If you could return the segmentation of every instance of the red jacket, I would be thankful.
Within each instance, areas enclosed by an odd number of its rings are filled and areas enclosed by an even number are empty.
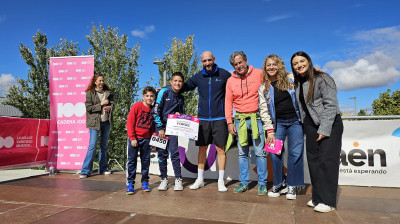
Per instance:
[[[144,102],[137,102],[132,106],[128,116],[127,123],[127,130],[128,136],[130,140],[146,138],[150,138],[151,137],[153,132],[154,132],[154,122],[151,111],[153,109],[149,107],[147,107],[142,103]]]

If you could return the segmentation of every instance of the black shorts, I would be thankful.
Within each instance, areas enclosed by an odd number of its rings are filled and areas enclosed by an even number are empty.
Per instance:
[[[227,124],[225,119],[222,120],[210,121],[208,121],[200,120],[199,124],[199,128],[198,139],[196,142],[197,147],[198,146],[207,146],[210,144],[215,144],[216,146],[223,147],[227,144],[226,143],[228,135],[228,129]]]

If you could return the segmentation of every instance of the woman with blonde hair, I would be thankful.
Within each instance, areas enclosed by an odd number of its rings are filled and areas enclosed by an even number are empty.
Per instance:
[[[287,164],[287,175],[286,179],[283,169],[283,163],[284,147],[280,155],[272,153],[270,153],[273,171],[273,189],[268,194],[269,197],[278,197],[282,194],[287,192],[286,197],[289,201],[296,199],[296,187],[304,187],[304,175],[303,152],[304,140],[302,126],[300,123],[300,114],[295,94],[294,83],[294,79],[292,74],[287,72],[285,65],[280,57],[274,54],[267,56],[263,64],[263,79],[264,83],[259,87],[259,106],[260,114],[263,126],[267,133],[267,145],[275,144],[275,140],[278,139],[283,141],[287,138],[288,159]]]
[[[93,166],[94,154],[96,150],[97,142],[100,133],[100,135],[99,167],[98,172],[100,174],[112,174],[108,169],[107,152],[107,146],[110,129],[112,122],[112,112],[114,108],[114,97],[109,87],[104,81],[104,76],[101,74],[95,74],[92,78],[86,90],[86,99],[85,103],[86,109],[86,127],[89,128],[90,137],[88,150],[82,166],[80,178],[86,178],[91,176]]]

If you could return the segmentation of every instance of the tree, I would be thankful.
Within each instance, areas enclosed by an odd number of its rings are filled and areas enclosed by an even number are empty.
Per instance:
[[[175,38],[171,39],[171,47],[166,46],[169,52],[165,52],[164,55],[163,60],[166,60],[167,80],[169,80],[173,72],[181,72],[184,76],[186,82],[189,78],[200,70],[201,66],[199,62],[199,57],[197,54],[197,50],[193,43],[194,39],[194,35],[191,35],[186,38],[184,43],[182,40]],[[191,115],[197,116],[198,95],[197,91],[191,91],[183,94],[185,98],[185,113]],[[160,64],[159,69],[160,78],[159,83],[162,87],[164,66]]]
[[[372,104],[373,112],[374,115],[400,115],[400,91],[396,89],[393,93],[392,90],[388,89],[387,91],[379,94],[379,98],[374,100]]]
[[[33,55],[31,50],[20,42],[19,50],[22,58],[29,67],[28,73],[28,77],[26,80],[22,79],[17,79],[17,85],[10,87],[9,92],[6,97],[4,104],[13,106],[19,109],[22,113],[24,118],[34,118],[49,119],[50,115],[49,106],[49,57],[70,56],[74,56],[78,54],[77,43],[71,42],[61,39],[59,44],[49,48],[47,48],[48,41],[45,34],[41,34],[39,29],[33,38],[35,55]]]
[[[365,110],[361,109],[360,109],[359,113],[356,115],[361,116],[367,116],[367,114]]]
[[[106,30],[101,24],[98,28],[93,24],[90,35],[86,36],[91,46],[87,53],[94,55],[95,59],[94,69],[96,73],[100,73],[104,75],[105,81],[110,87],[115,96],[115,109],[113,112],[114,121],[110,133],[108,145],[108,158],[115,159],[121,164],[125,158],[125,151],[127,142],[126,133],[126,122],[131,106],[138,94],[139,89],[138,84],[139,78],[138,69],[138,59],[140,54],[139,49],[139,42],[133,47],[128,47],[128,37],[126,34],[120,35],[118,28],[107,27]],[[114,164],[112,161],[109,165],[111,168]]]

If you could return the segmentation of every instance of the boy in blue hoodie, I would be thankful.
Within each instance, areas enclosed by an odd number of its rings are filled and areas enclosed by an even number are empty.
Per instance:
[[[178,72],[173,73],[170,81],[170,85],[162,88],[158,94],[155,104],[153,108],[153,115],[156,126],[156,131],[161,139],[165,137],[165,131],[166,123],[168,118],[168,114],[179,114],[183,113],[184,109],[184,99],[183,95],[179,93],[184,83],[184,78],[181,72]],[[174,191],[182,191],[183,189],[182,182],[181,167],[178,148],[178,136],[168,136],[169,140],[167,149],[157,148],[160,172],[161,182],[158,189],[164,191],[168,189],[167,168],[168,150],[171,155],[171,159],[174,171],[175,177],[175,182]]]

